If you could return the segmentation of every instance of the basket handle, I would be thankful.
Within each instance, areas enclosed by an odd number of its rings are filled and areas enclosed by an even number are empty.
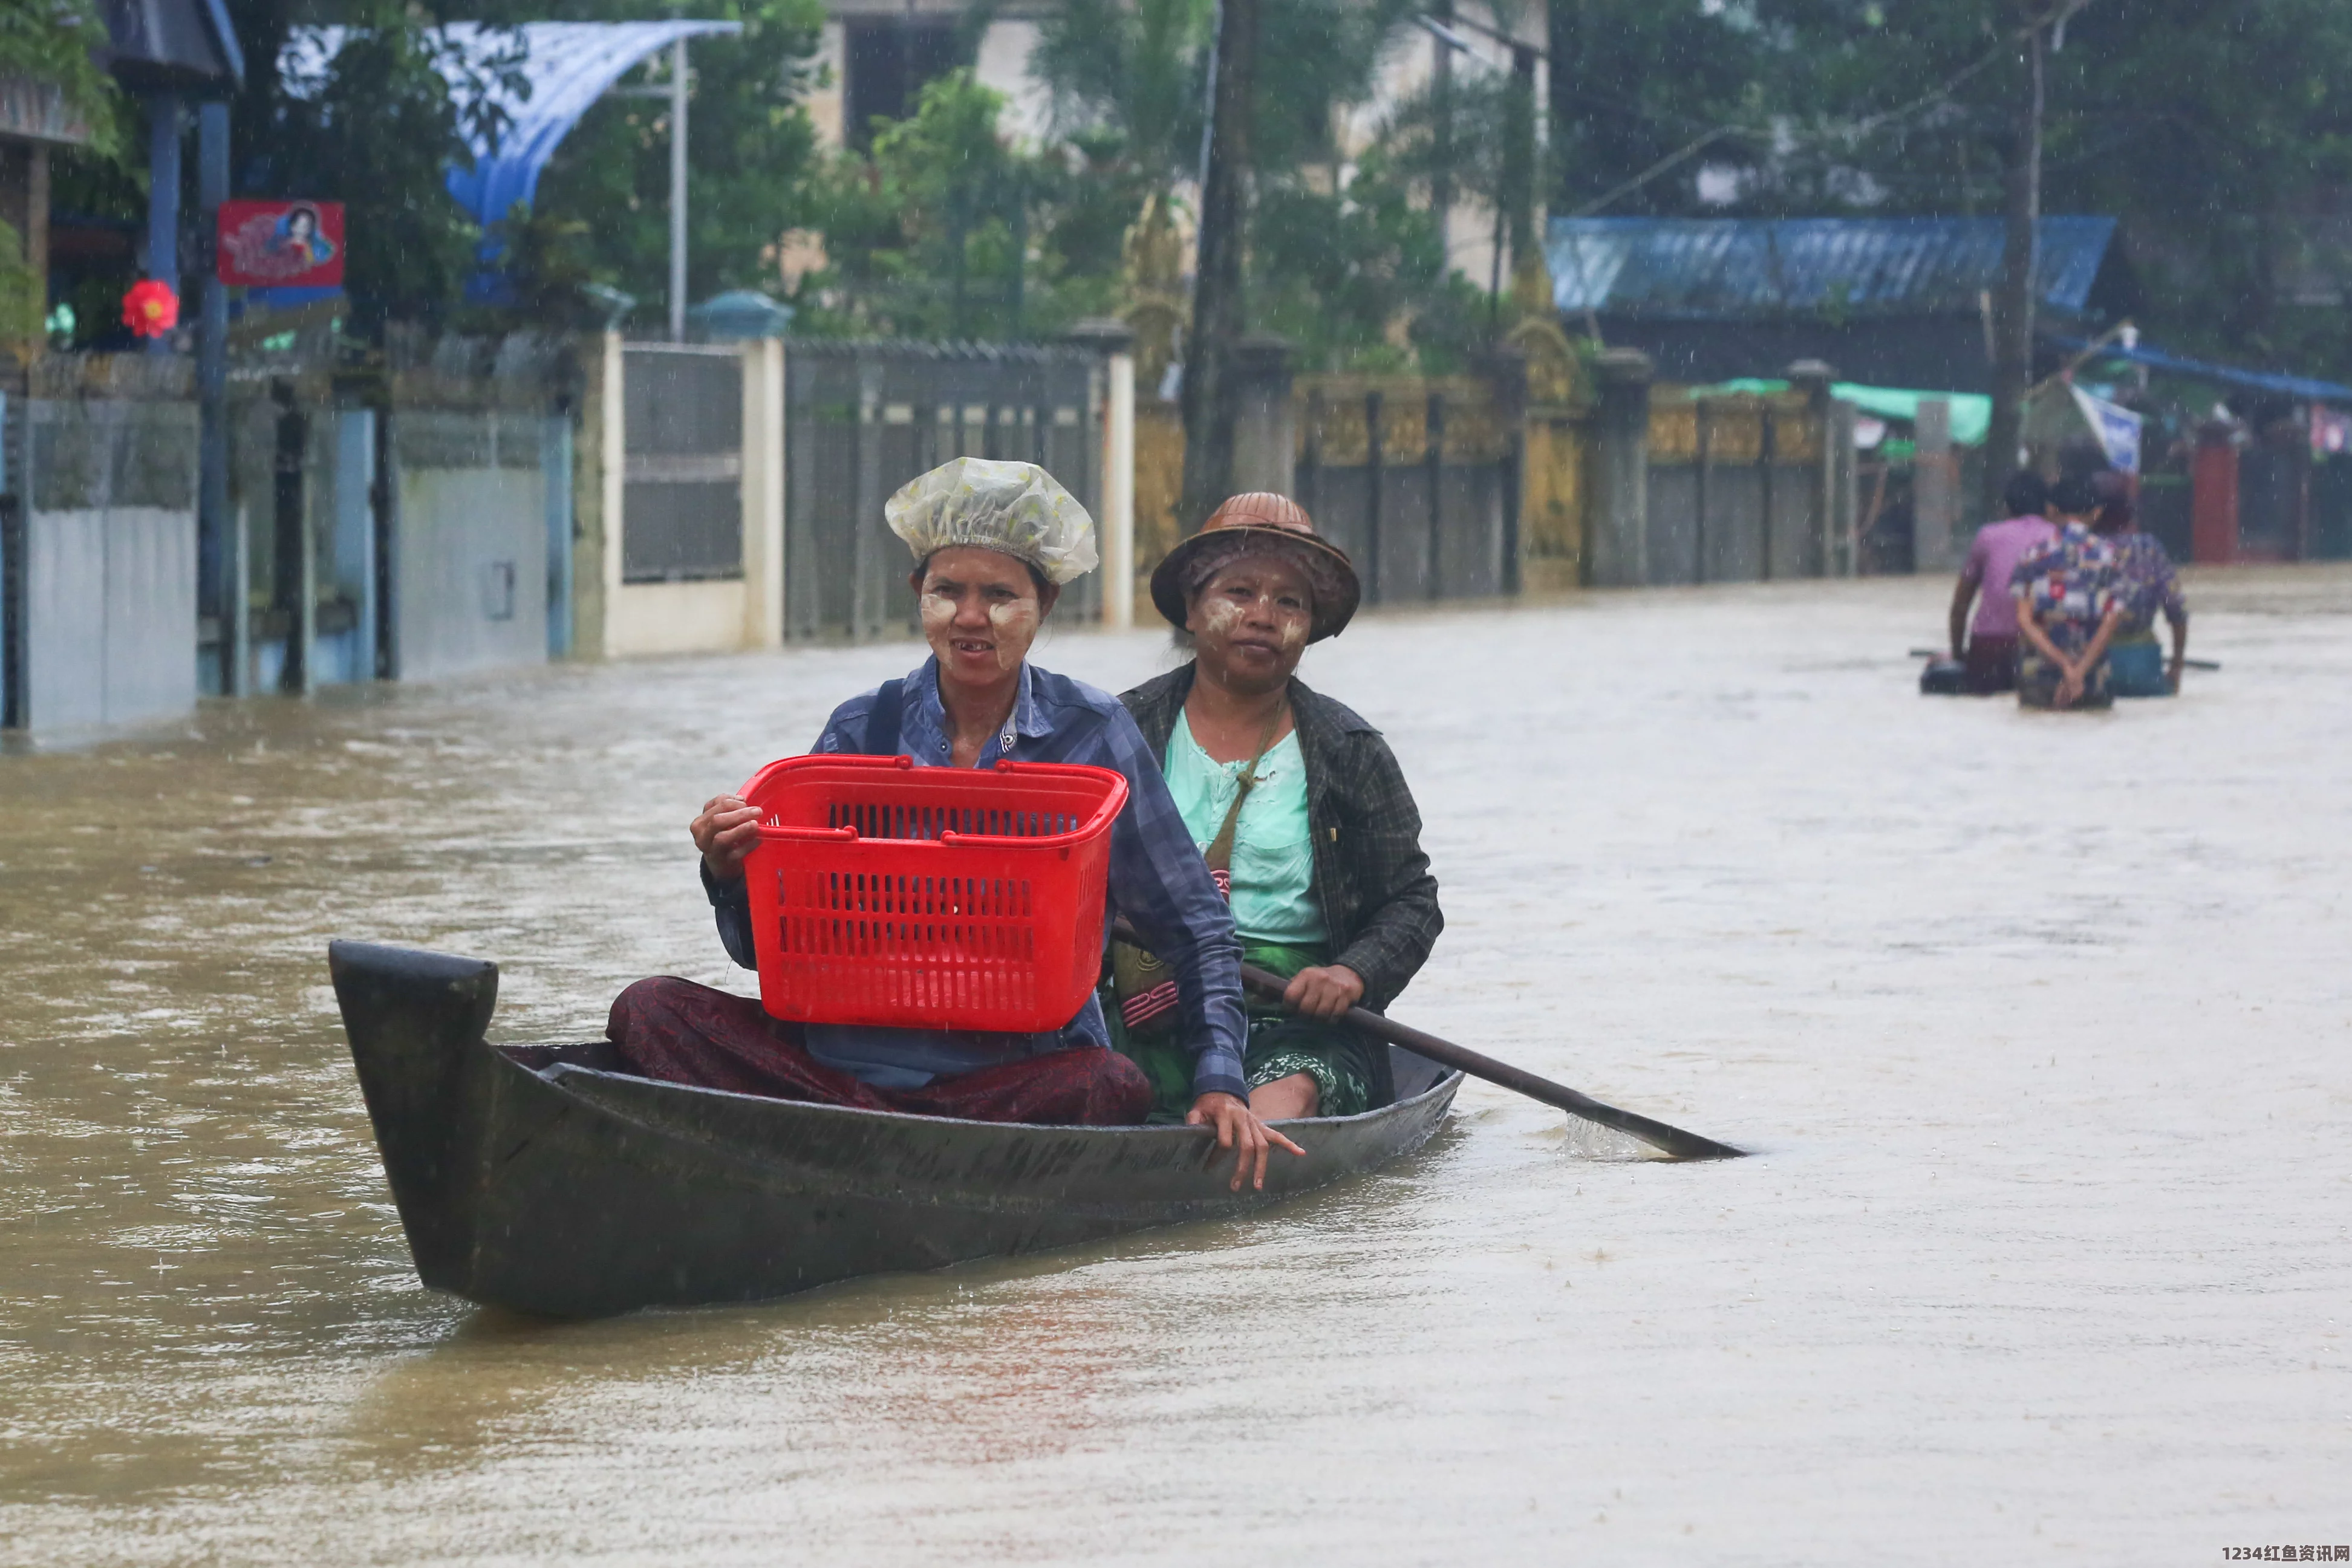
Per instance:
[[[758,828],[758,835],[761,842],[818,841],[824,842],[856,842],[860,837],[854,829],[843,828],[836,829],[776,826],[762,824]]]
[[[936,841],[948,846],[966,845],[978,847],[1033,850],[1065,850],[1087,835],[1087,829],[1083,827],[1070,831],[1049,835],[1019,835],[969,833],[953,831],[942,831]]]

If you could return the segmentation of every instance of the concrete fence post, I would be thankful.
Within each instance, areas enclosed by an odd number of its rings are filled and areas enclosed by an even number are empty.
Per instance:
[[[1591,544],[1591,580],[1599,586],[1638,586],[1647,577],[1649,392],[1654,367],[1650,356],[1635,349],[1604,350],[1596,364],[1599,391],[1596,461],[1593,472]]]
[[[742,512],[743,647],[779,647],[782,641],[784,590],[785,465],[784,423],[784,343],[780,338],[761,337],[744,341],[740,497]]]
[[[1840,491],[1836,409],[1831,388],[1837,375],[1832,367],[1820,360],[1807,359],[1791,362],[1784,373],[1793,389],[1804,396],[1819,445],[1812,488],[1811,546],[1813,553],[1811,575],[1838,576],[1837,556],[1839,552],[1838,502]]]
[[[1916,572],[1939,572],[1957,568],[1956,538],[1959,526],[1959,474],[1951,433],[1951,406],[1948,399],[1922,399],[1915,419],[1914,517],[1913,568]]]
[[[603,335],[599,467],[601,483],[602,601],[596,644],[605,657],[614,656],[613,632],[616,619],[614,611],[623,587],[623,575],[626,456],[626,434],[624,347],[621,333],[610,330]]]
[[[1135,542],[1136,360],[1130,345],[1108,358],[1108,388],[1104,434],[1104,501],[1108,566],[1104,608],[1105,622],[1115,628],[1127,629],[1134,624],[1136,562]]]
[[[1492,391],[1492,415],[1504,433],[1503,449],[1497,459],[1497,517],[1491,542],[1494,578],[1500,594],[1516,597],[1524,590],[1526,553],[1529,530],[1526,515],[1528,430],[1530,413],[1528,356],[1523,348],[1508,344],[1486,358],[1480,368]]]
[[[1134,331],[1126,322],[1113,318],[1088,318],[1073,326],[1067,340],[1102,354],[1105,378],[1100,462],[1102,477],[1098,525],[1100,541],[1103,625],[1124,630],[1134,624],[1135,575],[1136,417]]]
[[[1831,446],[1832,505],[1830,525],[1838,557],[1836,575],[1851,577],[1859,575],[1859,506],[1855,434],[1859,408],[1853,402],[1832,398],[1831,405]]]

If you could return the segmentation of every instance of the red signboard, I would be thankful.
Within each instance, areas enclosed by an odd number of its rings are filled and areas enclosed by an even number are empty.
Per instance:
[[[344,259],[343,206],[340,203],[302,200],[236,200],[221,204],[218,219],[218,277],[226,285],[257,287],[339,287],[343,283]]]

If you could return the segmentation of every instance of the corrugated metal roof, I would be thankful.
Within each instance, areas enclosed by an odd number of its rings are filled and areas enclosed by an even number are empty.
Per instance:
[[[2004,246],[2001,218],[1724,219],[1553,218],[1547,250],[1559,310],[1660,319],[1729,320],[1830,312],[1863,316],[1978,311],[1979,292],[1996,287]],[[2115,232],[2116,219],[2101,216],[2052,216],[2039,220],[2037,268],[2042,301],[2069,312],[2082,309]]]

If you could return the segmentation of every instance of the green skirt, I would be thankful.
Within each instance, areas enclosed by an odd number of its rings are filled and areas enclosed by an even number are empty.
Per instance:
[[[1347,1027],[1286,1013],[1279,1005],[1250,999],[1247,1004],[1249,1033],[1244,1060],[1245,1082],[1252,1090],[1303,1071],[1318,1083],[1318,1116],[1351,1116],[1391,1102],[1393,1092],[1386,1046]],[[1192,1105],[1193,1053],[1165,1033],[1136,1038],[1126,1032],[1113,999],[1105,995],[1105,1013],[1113,1046],[1139,1064],[1151,1082],[1154,1099],[1150,1122],[1181,1123]],[[1328,963],[1328,955],[1313,949],[1245,943],[1243,961],[1288,977],[1302,968]]]

